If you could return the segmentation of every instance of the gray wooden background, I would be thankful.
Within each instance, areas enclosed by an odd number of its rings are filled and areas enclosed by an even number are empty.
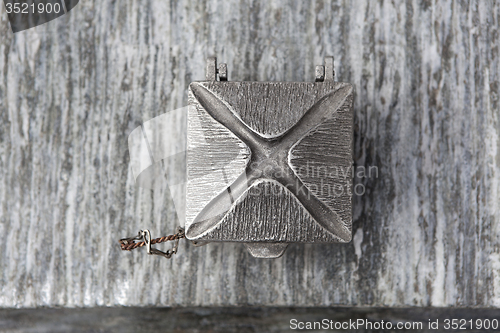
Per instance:
[[[500,310],[496,309],[432,308],[406,308],[320,307],[294,308],[282,307],[209,307],[205,308],[121,307],[105,308],[82,308],[0,309],[0,333],[32,333],[36,332],[47,333],[82,333],[86,332],[101,333],[171,332],[180,333],[259,333],[264,332],[268,333],[291,332],[291,320],[294,319],[298,322],[320,322],[325,319],[333,322],[333,326],[351,321],[365,320],[365,324],[340,330],[309,330],[309,332],[377,333],[414,332],[424,333],[447,332],[451,333],[476,332],[493,332],[482,327],[491,327],[493,321],[498,321]],[[463,329],[453,329],[445,320],[451,318],[466,318],[482,329]],[[374,329],[381,321],[385,321],[384,328],[392,323],[394,329]],[[429,328],[429,318],[434,323],[438,320],[439,330]],[[399,322],[415,329],[396,329]]]
[[[66,16],[22,33],[12,34],[3,5],[0,14],[0,307],[64,306],[165,305],[171,306],[256,305],[318,306],[327,305],[386,306],[500,306],[500,53],[500,1],[258,1],[188,1],[84,0]],[[134,128],[157,115],[187,105],[187,84],[204,78],[204,59],[211,54],[228,63],[229,80],[264,80],[313,81],[315,67],[327,54],[336,56],[337,79],[355,85],[355,165],[378,167],[378,177],[358,175],[354,182],[364,185],[365,193],[354,198],[354,241],[346,245],[291,245],[283,257],[276,260],[253,259],[239,244],[212,244],[198,249],[184,242],[174,259],[146,256],[144,249],[132,253],[120,252],[117,240],[149,227],[155,236],[171,233],[177,224],[175,210],[167,186],[151,191],[136,187],[130,170],[127,137]],[[184,136],[181,128],[172,145],[181,144]]]

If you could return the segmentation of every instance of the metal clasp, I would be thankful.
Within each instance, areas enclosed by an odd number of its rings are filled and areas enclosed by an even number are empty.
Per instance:
[[[147,252],[150,255],[159,255],[164,257],[168,259],[172,257],[172,255],[177,253],[178,246],[179,242],[179,238],[176,239],[174,245],[172,249],[165,252],[162,251],[154,248],[152,248],[151,235],[149,230],[143,230],[145,231],[141,231],[143,237],[146,244]],[[178,227],[177,231],[177,235],[182,236],[184,236],[184,229],[180,227]]]
[[[180,238],[185,238],[185,233],[184,228],[178,226],[176,234],[168,236],[161,237],[156,239],[151,239],[151,234],[149,230],[143,230],[139,231],[138,235],[134,237],[124,238],[119,240],[122,250],[126,250],[129,251],[139,247],[146,246],[148,254],[153,255],[158,255],[162,256],[166,258],[171,258],[173,254],[177,253],[178,246]],[[160,243],[172,240],[176,240],[172,249],[165,252],[152,248],[152,244]],[[139,241],[137,243],[134,241]]]

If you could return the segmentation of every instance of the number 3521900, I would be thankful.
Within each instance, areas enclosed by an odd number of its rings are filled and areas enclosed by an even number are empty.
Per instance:
[[[54,13],[58,14],[61,10],[61,5],[58,3],[40,3],[36,4],[32,3],[33,4],[23,3],[9,3],[5,2],[6,10],[8,14],[12,13],[17,14],[39,14],[48,13],[46,14]]]

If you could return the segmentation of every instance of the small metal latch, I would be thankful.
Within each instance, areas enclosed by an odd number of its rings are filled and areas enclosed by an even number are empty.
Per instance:
[[[315,82],[241,82],[227,81],[228,76],[226,63],[217,67],[217,58],[207,58],[206,81],[191,83],[189,87],[187,178],[186,238],[199,242],[243,242],[254,257],[275,258],[281,256],[289,243],[317,243],[350,242],[352,231],[352,178],[353,116],[353,88],[351,84],[335,82],[333,57],[326,57],[324,65],[316,67]]]

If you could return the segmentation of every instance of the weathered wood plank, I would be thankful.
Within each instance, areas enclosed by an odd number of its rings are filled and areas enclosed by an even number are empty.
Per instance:
[[[3,7],[0,16],[0,231],[0,306],[191,305],[223,305],[246,304],[307,306],[332,305],[500,306],[500,210],[499,35],[500,2],[490,1],[359,1],[261,2],[211,1],[88,1],[82,1],[66,16],[39,27],[12,35]],[[378,177],[358,175],[354,182],[363,184],[365,193],[354,198],[353,242],[346,245],[291,245],[282,259],[270,261],[252,258],[241,245],[213,244],[196,249],[184,242],[174,260],[146,257],[143,251],[122,254],[116,240],[148,227],[155,237],[175,230],[175,213],[168,189],[143,190],[135,186],[129,164],[127,135],[144,121],[187,104],[187,86],[191,81],[204,79],[204,59],[213,53],[228,64],[229,80],[263,80],[313,81],[315,64],[320,64],[324,55],[335,55],[337,79],[355,85],[355,165],[377,167]],[[182,144],[184,128],[179,128],[179,136],[171,144]]]
[[[499,309],[403,308],[310,308],[263,307],[258,308],[238,307],[184,308],[151,308],[120,307],[116,308],[54,309],[0,309],[0,330],[7,332],[78,332],[104,332],[134,333],[138,331],[167,331],[191,333],[204,332],[244,333],[263,332],[275,333],[280,332],[289,332],[294,327],[316,326],[315,332],[322,331],[317,329],[319,327],[326,331],[353,333],[394,332],[414,331],[425,333],[433,333],[437,331],[463,332],[466,325],[469,331],[491,331],[483,328],[498,325]],[[458,319],[467,319],[467,323],[459,322],[463,329],[451,329],[451,318]],[[348,329],[335,330],[342,325]],[[429,319],[433,325],[431,329],[429,326]],[[404,329],[397,329],[398,325]]]

